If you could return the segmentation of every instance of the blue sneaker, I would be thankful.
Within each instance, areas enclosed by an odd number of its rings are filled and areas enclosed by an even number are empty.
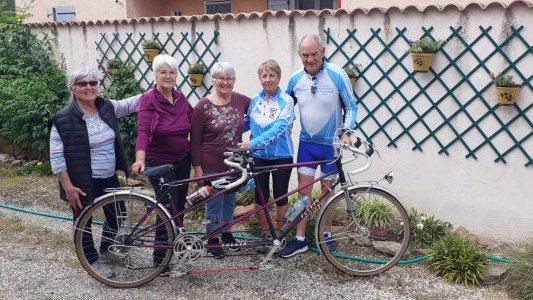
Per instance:
[[[324,241],[327,247],[329,252],[332,253],[336,253],[336,243],[334,239],[331,234],[325,233],[324,236]]]
[[[307,241],[306,240],[302,241],[297,240],[296,238],[287,243],[286,247],[280,251],[280,256],[284,258],[288,258],[300,253],[306,252],[308,249]]]

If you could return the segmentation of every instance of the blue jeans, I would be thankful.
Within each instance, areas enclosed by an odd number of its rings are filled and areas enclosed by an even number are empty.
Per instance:
[[[233,215],[235,207],[236,199],[236,192],[233,193],[220,195],[206,203],[205,210],[205,218],[207,222],[206,228],[208,232],[213,232],[217,230],[233,220]],[[214,189],[213,194],[218,192],[221,190]]]

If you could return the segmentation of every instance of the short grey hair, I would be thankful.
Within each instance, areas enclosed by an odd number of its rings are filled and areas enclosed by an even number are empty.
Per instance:
[[[72,90],[75,84],[82,79],[87,78],[91,80],[99,81],[100,79],[100,73],[96,68],[88,67],[84,67],[82,68],[77,70],[73,72],[68,76],[67,81],[67,86],[69,90]]]
[[[154,59],[152,65],[152,71],[155,77],[163,64],[166,64],[171,67],[173,71],[177,73],[179,67],[178,63],[175,58],[169,55],[165,54],[158,54]]]
[[[300,48],[303,41],[309,38],[313,39],[318,45],[321,49],[325,48],[325,45],[323,41],[318,35],[314,34],[308,34],[310,35],[306,35],[300,40],[299,47]]]
[[[213,80],[218,77],[222,77],[235,79],[236,77],[235,69],[234,68],[230,63],[226,62],[219,62],[215,64],[214,64],[211,70],[210,74]]]

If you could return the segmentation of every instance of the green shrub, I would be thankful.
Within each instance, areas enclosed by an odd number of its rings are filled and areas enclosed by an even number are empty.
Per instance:
[[[529,241],[521,245],[512,252],[510,256],[511,260],[511,264],[504,281],[507,290],[510,294],[518,299],[533,299],[533,241]]]
[[[135,66],[130,62],[123,62],[114,58],[113,63],[114,65],[113,72],[108,73],[111,79],[111,84],[106,89],[103,96],[110,99],[121,100],[141,93],[142,91],[135,78],[134,74]],[[135,160],[135,152],[136,126],[137,118],[135,113],[133,113],[120,119],[120,133],[122,138],[127,159],[131,162]]]
[[[69,93],[66,86],[66,77],[62,68],[52,57],[51,44],[52,40],[45,34],[43,38],[39,39],[30,33],[27,26],[20,24],[21,16],[13,16],[11,12],[1,11],[0,17],[0,33],[0,89],[0,98],[2,102],[0,109],[0,133],[13,143],[21,147],[27,154],[32,150],[40,152],[43,158],[48,151],[49,141],[47,122],[48,118],[67,103]]]
[[[427,248],[442,238],[451,234],[452,225],[448,222],[441,221],[433,216],[429,217],[424,213],[418,213],[413,207],[409,212],[409,218],[411,231],[410,242],[410,247],[415,248]]]
[[[44,161],[46,162],[38,162],[37,164],[24,166],[17,168],[16,173],[18,175],[36,174],[45,175],[52,175],[51,165],[49,161]]]
[[[462,237],[452,235],[444,237],[438,241],[430,248],[429,253],[428,264],[430,269],[439,276],[442,276],[446,282],[453,283],[462,284],[466,286],[479,284],[479,280],[482,279],[482,274],[488,263],[488,255],[478,249],[468,240]]]

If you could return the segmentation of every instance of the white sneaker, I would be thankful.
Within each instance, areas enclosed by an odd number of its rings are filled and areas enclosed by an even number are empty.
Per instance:
[[[100,261],[101,260],[97,260],[91,264],[92,269],[99,275],[102,277],[107,278],[113,277],[114,276],[114,272],[107,266]]]

